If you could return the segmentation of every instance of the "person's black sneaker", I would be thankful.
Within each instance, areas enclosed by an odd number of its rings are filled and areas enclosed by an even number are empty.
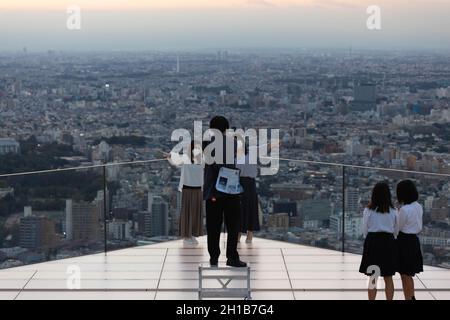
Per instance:
[[[242,268],[247,267],[247,263],[243,262],[239,260],[228,260],[226,264],[226,265],[231,267]]]
[[[210,266],[213,267],[218,267],[218,260],[214,259],[210,259]]]

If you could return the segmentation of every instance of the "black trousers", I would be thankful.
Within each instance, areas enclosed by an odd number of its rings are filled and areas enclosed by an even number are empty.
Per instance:
[[[207,232],[208,250],[211,260],[217,260],[220,255],[220,238],[223,221],[224,219],[227,232],[227,250],[226,255],[228,260],[239,260],[239,254],[237,250],[238,236],[240,224],[240,200],[239,196],[232,196],[227,196],[218,198],[214,201],[210,199],[206,201],[206,224]]]

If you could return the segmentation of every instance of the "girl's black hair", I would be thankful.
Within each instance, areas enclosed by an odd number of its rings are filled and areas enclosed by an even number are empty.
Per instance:
[[[384,213],[389,213],[391,208],[394,208],[391,196],[391,192],[389,186],[386,182],[378,182],[373,189],[370,204],[369,202],[368,208],[377,212]]]
[[[417,189],[416,186],[413,181],[409,180],[404,180],[399,183],[398,183],[396,191],[397,195],[397,199],[399,203],[404,204],[410,204],[416,201],[418,201],[419,197],[419,194]]]

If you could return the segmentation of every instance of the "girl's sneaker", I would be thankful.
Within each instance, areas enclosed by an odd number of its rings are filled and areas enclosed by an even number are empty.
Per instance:
[[[198,241],[195,237],[191,237],[190,239],[192,243],[192,244],[196,245],[200,243]]]

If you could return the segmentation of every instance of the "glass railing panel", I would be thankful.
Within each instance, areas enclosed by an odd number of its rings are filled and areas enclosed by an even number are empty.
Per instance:
[[[62,171],[19,175],[0,178],[0,268],[6,268],[100,252],[104,251],[103,230],[102,174],[99,168]]]
[[[178,239],[179,231],[179,217],[181,201],[181,194],[178,190],[178,186],[180,174],[180,169],[171,166],[167,160],[126,164],[113,164],[106,167],[108,203],[107,226],[107,243],[108,251],[129,247],[146,245]]]
[[[109,164],[104,167],[84,168],[7,176],[0,177],[0,268],[4,268],[162,242],[179,239],[180,227],[181,193],[178,189],[180,169],[172,166],[167,161],[152,160],[140,162]],[[450,268],[448,249],[450,245],[449,204],[450,178],[446,176],[370,168],[344,167],[340,165],[282,160],[278,174],[270,176],[258,176],[257,181],[261,230],[254,236],[341,251],[344,243],[345,252],[362,254],[364,238],[362,232],[362,213],[369,200],[373,186],[380,181],[387,181],[391,187],[394,201],[396,184],[403,179],[411,179],[416,183],[420,194],[420,202],[424,208],[424,227],[420,236],[425,264]]]
[[[258,178],[258,188],[262,218],[262,229],[257,236],[311,246],[336,250],[342,250],[340,224],[342,213],[342,169],[338,166],[325,166],[295,162],[281,161],[278,174],[271,176],[262,176]]]

